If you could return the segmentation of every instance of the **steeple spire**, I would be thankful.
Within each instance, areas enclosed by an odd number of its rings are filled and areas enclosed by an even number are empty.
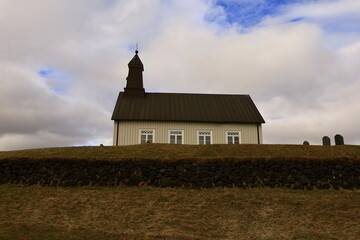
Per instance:
[[[138,51],[136,48],[135,55],[128,64],[129,70],[126,87],[124,90],[125,90],[125,96],[132,96],[139,97],[144,96],[145,92],[145,90],[143,87],[143,80],[142,73],[144,69],[143,65],[138,55]]]

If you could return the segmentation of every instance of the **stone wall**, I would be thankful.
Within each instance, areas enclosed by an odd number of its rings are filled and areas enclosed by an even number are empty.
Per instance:
[[[228,187],[235,187],[248,188],[265,186],[276,187],[282,187],[298,189],[312,189],[316,188],[323,189],[331,188],[360,189],[360,160],[343,158],[333,159],[281,159],[277,158],[265,159],[219,159],[199,160],[195,159],[181,160],[149,160],[131,159],[116,161],[108,161],[75,159],[71,160],[55,159],[12,159],[0,161],[0,184],[21,184],[30,185],[35,184],[45,186],[82,186],[87,185],[106,186],[129,185],[133,186],[142,185],[147,185],[165,187],[189,187],[193,188]]]

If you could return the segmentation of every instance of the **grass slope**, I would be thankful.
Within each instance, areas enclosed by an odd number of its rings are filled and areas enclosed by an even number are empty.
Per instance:
[[[0,240],[22,240],[51,239],[55,240],[104,239],[108,240],[123,239],[131,240],[136,239],[171,239],[175,240],[218,239],[257,239],[262,240],[289,239],[360,239],[360,191],[351,191],[317,190],[311,191],[262,188],[249,189],[225,188],[203,189],[136,187],[84,187],[64,188],[29,186],[0,185]],[[0,152],[0,159],[19,158],[85,158],[109,160],[128,158],[163,158],[167,159],[229,157],[249,158],[260,157],[300,157],[323,158],[345,157],[360,160],[360,146],[310,146],[288,145],[241,145],[179,146],[160,144],[146,144],[144,145],[117,147],[79,147],[55,148]]]
[[[66,239],[104,239],[108,240],[123,239],[172,239],[177,240],[214,239],[257,239],[261,240],[284,239],[360,239],[360,191],[340,191],[328,190],[304,191],[284,189],[259,188],[253,189],[208,189],[194,190],[178,188],[132,187],[114,187],[54,188],[33,186],[27,187],[21,186],[1,185],[0,190],[0,240],[24,240],[47,239],[59,240]]]
[[[75,147],[55,148],[35,149],[16,151],[4,151],[0,152],[0,159],[11,158],[20,158],[24,157],[31,158],[85,158],[111,160],[126,158],[159,158],[172,159],[195,158],[216,158],[233,157],[244,158],[267,157],[300,157],[323,158],[343,157],[360,159],[360,146],[352,146],[348,145],[340,146],[314,146],[292,145],[252,145],[248,144],[236,145],[180,145],[158,144],[145,144],[138,145],[115,147],[110,146],[98,147]]]

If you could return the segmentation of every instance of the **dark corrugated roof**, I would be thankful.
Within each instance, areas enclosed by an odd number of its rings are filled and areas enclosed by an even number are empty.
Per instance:
[[[124,93],[120,92],[111,120],[154,121],[174,121],[197,122],[235,123],[263,123],[265,122],[249,95],[231,95],[209,94],[194,94],[172,93],[145,93],[145,97],[124,97]]]

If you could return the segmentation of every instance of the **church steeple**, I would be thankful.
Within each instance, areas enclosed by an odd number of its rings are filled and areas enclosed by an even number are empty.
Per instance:
[[[128,64],[129,70],[126,87],[124,90],[125,90],[125,96],[136,96],[136,97],[140,96],[144,96],[145,92],[145,90],[143,86],[143,78],[142,73],[144,69],[143,65],[138,55],[138,51],[136,49],[135,54],[135,55]]]

